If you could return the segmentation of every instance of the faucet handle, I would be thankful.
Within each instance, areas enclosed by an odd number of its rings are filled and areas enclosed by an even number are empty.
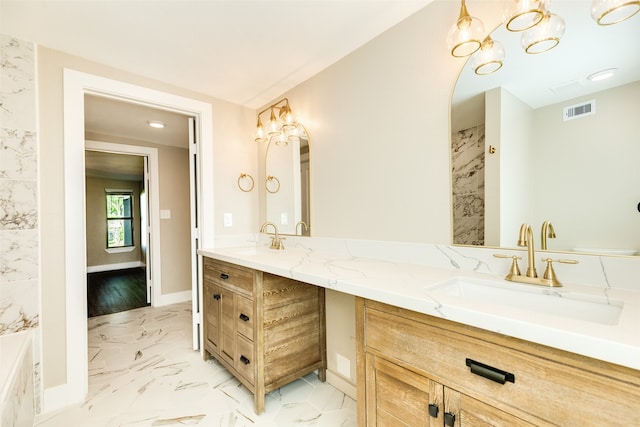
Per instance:
[[[522,259],[522,257],[515,255],[514,255],[493,254],[494,257],[499,258],[503,258],[507,259],[510,258],[512,259],[512,263],[509,271],[508,276],[517,276],[521,275],[521,272],[519,268],[518,261],[518,260]]]
[[[557,277],[554,269],[552,263],[555,262],[566,264],[576,264],[580,263],[576,260],[564,259],[559,259],[555,260],[550,258],[545,258],[541,260],[547,263],[547,265],[544,273],[543,278],[552,282],[552,286],[559,286],[561,285]]]

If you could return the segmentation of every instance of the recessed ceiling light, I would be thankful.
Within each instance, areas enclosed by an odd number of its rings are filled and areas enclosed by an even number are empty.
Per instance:
[[[157,121],[148,121],[148,125],[151,127],[160,129],[165,127],[165,125],[163,122]]]
[[[591,81],[599,81],[607,79],[611,77],[617,72],[617,68],[610,68],[612,69],[607,69],[599,71],[588,76],[587,79]]]

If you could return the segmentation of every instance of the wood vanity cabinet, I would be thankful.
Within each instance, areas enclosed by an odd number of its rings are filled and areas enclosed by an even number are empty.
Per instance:
[[[365,426],[563,426],[640,426],[640,371],[615,365],[461,324],[357,297],[358,426]]]
[[[204,356],[206,361],[212,356],[254,394],[254,408],[257,415],[264,411],[265,394],[315,370],[322,382],[326,379],[325,295],[323,288],[214,259],[203,257],[203,312]]]

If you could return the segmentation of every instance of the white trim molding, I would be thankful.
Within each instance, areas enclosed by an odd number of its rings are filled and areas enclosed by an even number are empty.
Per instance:
[[[63,79],[64,93],[64,170],[65,238],[66,350],[66,384],[59,386],[65,390],[61,395],[45,390],[43,406],[46,410],[82,402],[86,397],[88,389],[87,321],[86,278],[86,238],[84,156],[85,145],[84,132],[84,95],[91,94],[151,106],[198,117],[199,123],[203,158],[210,162],[213,158],[212,104],[69,69],[64,69]],[[202,194],[208,194],[207,206],[203,206],[202,217],[209,219],[201,224],[202,235],[213,240],[213,215],[213,169],[201,168]]]

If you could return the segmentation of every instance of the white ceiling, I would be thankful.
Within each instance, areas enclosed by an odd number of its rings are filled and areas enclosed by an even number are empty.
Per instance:
[[[63,0],[0,0],[0,28],[8,34],[100,63],[252,108],[258,108],[337,61],[432,1],[428,0],[256,0],[167,0],[163,1]]]

